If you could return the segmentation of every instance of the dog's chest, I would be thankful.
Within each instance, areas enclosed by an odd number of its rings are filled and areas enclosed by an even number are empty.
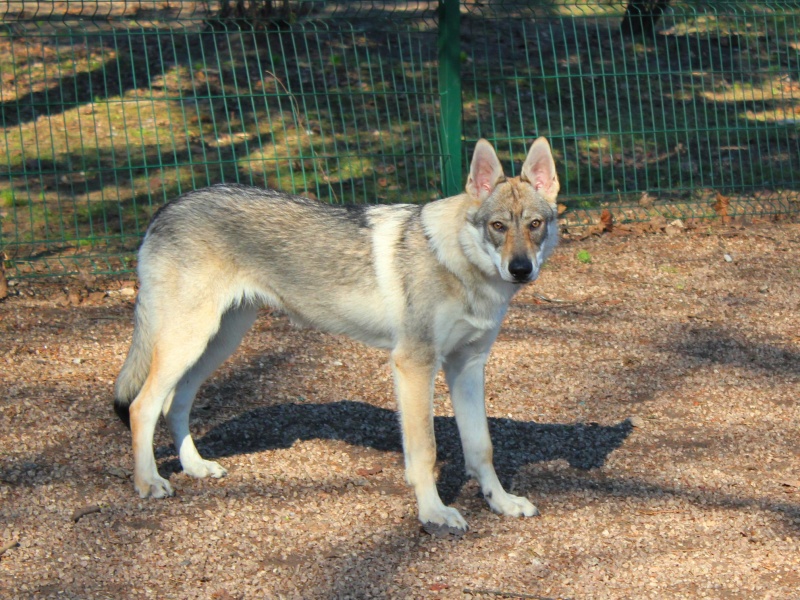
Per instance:
[[[454,349],[468,345],[489,336],[493,338],[499,328],[509,304],[505,303],[499,305],[485,306],[479,311],[470,310],[463,306],[452,308],[439,316],[437,331],[437,345],[441,354],[445,356],[451,353]]]

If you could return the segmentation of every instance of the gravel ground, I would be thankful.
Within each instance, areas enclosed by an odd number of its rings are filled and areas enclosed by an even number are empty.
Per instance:
[[[506,485],[536,502],[543,516],[525,520],[500,517],[489,511],[474,482],[466,480],[444,381],[435,386],[440,491],[466,517],[472,529],[461,539],[431,537],[420,530],[411,491],[406,487],[387,355],[338,337],[294,329],[283,317],[265,312],[239,351],[202,390],[191,419],[201,453],[217,459],[230,471],[227,479],[194,481],[182,474],[163,424],[156,436],[158,464],[178,490],[175,499],[142,501],[133,493],[130,436],[111,411],[112,385],[130,341],[133,289],[131,281],[22,281],[0,308],[0,535],[0,595],[4,598],[517,598],[798,598],[800,586],[800,440],[797,399],[800,388],[800,224],[784,223],[702,227],[686,233],[629,236],[611,234],[562,244],[538,282],[521,293],[512,306],[488,367],[487,396],[498,470]]]

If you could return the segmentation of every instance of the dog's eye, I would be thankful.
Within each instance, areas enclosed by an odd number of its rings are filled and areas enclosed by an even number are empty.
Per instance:
[[[491,223],[491,227],[497,231],[502,232],[506,230],[506,226],[501,222],[497,221]]]
[[[533,230],[537,229],[541,226],[542,222],[538,219],[534,219],[530,224],[530,228]]]

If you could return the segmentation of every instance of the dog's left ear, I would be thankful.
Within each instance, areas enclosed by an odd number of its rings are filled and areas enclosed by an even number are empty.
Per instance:
[[[556,198],[560,188],[558,180],[554,161],[549,143],[544,137],[539,137],[532,145],[522,169],[521,179],[530,183],[551,205],[555,206]]]
[[[498,183],[506,179],[500,162],[492,145],[486,139],[479,139],[474,151],[466,187],[467,194],[482,202],[491,195]]]

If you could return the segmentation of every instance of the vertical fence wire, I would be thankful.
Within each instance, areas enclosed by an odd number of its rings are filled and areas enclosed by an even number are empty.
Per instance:
[[[524,147],[540,134],[548,136],[557,152],[567,221],[577,225],[594,220],[601,209],[610,207],[621,220],[642,220],[656,217],[687,218],[783,214],[797,211],[800,149],[800,90],[797,22],[798,2],[671,2],[652,28],[631,36],[620,27],[627,3],[507,2],[466,2],[462,44],[470,67],[463,71],[465,149],[479,137],[487,137],[496,144],[510,170],[524,154]]]
[[[462,191],[472,149],[480,136],[494,142],[508,173],[515,173],[533,138],[546,134],[556,151],[566,228],[590,223],[606,208],[620,220],[751,216],[793,213],[800,207],[800,2],[672,1],[658,19],[626,18],[626,0],[596,0],[391,2],[310,0],[299,1],[86,0],[60,3],[18,0],[0,4],[0,249],[15,276],[84,272],[117,273],[132,269],[135,250],[153,213],[162,205],[185,191],[224,181],[268,186],[334,203],[423,202]],[[254,10],[238,15],[239,5]]]

